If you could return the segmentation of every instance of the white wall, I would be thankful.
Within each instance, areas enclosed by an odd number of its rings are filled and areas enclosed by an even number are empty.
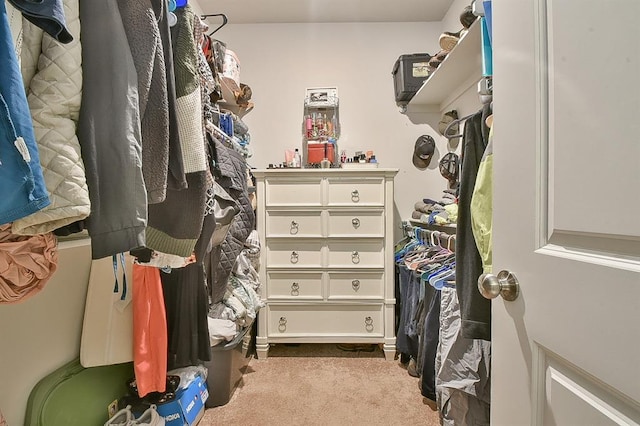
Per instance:
[[[20,303],[0,306],[0,408],[10,426],[23,425],[27,400],[33,386],[42,378],[67,362],[77,357],[79,353],[81,331],[90,266],[91,251],[88,244],[78,246],[77,243],[62,243],[72,247],[59,249],[58,270],[40,293]]]
[[[400,113],[395,104],[391,71],[398,55],[425,52],[433,54],[439,50],[438,37],[442,30],[441,23],[360,23],[326,24],[229,24],[215,35],[238,54],[241,65],[241,80],[251,87],[256,106],[244,119],[250,128],[253,156],[249,161],[252,167],[263,168],[270,164],[284,161],[284,149],[302,146],[301,128],[305,87],[337,86],[339,91],[342,134],[338,144],[349,153],[359,150],[373,150],[381,167],[399,168],[396,180],[396,219],[407,219],[411,214],[415,202],[425,197],[439,197],[446,186],[446,180],[440,175],[437,167],[440,156],[447,152],[446,143],[431,126],[436,128],[440,117],[438,113],[405,115]],[[432,135],[438,142],[436,154],[427,170],[416,169],[411,161],[415,140],[422,134]]]

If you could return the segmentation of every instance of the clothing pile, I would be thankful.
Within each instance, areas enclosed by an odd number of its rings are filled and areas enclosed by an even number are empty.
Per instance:
[[[455,224],[458,216],[457,193],[457,189],[446,189],[441,199],[437,201],[432,199],[426,198],[415,203],[412,215],[412,219],[428,224],[448,225]]]

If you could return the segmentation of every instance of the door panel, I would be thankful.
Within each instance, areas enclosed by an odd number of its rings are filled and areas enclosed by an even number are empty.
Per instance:
[[[492,425],[541,425],[640,424],[640,362],[640,330],[638,326],[640,299],[640,153],[638,118],[640,114],[640,29],[629,16],[640,16],[640,3],[634,0],[598,1],[558,0],[493,0],[494,108],[494,148],[493,271],[511,270],[520,282],[521,296],[512,303],[496,298],[492,303]],[[621,208],[608,209],[594,204],[602,201]]]

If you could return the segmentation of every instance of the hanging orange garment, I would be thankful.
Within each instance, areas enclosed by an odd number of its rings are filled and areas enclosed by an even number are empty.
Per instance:
[[[164,392],[166,388],[167,356],[167,325],[162,286],[159,270],[154,267],[146,267],[134,263],[133,268],[133,332],[134,368],[138,393],[141,398],[151,392]]]

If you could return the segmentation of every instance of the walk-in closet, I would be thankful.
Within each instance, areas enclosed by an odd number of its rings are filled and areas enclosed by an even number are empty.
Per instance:
[[[640,92],[636,81],[640,71],[640,3],[633,0],[397,0],[0,0],[0,426],[414,425],[640,425],[640,330],[637,315],[640,292],[640,146],[637,142]]]

